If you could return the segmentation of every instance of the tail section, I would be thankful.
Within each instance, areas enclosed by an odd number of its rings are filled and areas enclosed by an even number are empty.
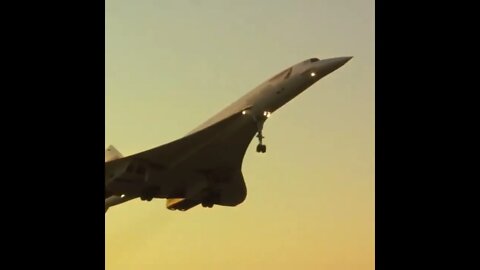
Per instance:
[[[112,206],[123,202],[127,200],[122,197],[112,196],[109,195],[105,186],[105,199],[106,197],[105,204],[105,214],[111,205]],[[124,156],[113,146],[111,145],[106,149],[105,154],[105,162],[111,161],[117,159],[121,158]]]
[[[117,159],[121,158],[124,156],[112,145],[111,145],[106,149],[105,154],[105,162],[111,161]]]

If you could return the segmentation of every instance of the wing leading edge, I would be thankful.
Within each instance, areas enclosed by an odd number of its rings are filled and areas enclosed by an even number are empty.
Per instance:
[[[209,169],[213,167],[226,166],[234,168],[240,168],[246,149],[256,133],[256,126],[250,117],[244,116],[240,111],[223,120],[204,129],[164,145],[129,156],[111,161],[106,163],[106,170],[120,163],[131,161],[137,161],[144,162],[159,168],[168,168],[179,167],[187,169]]]
[[[246,189],[241,170],[244,155],[250,143],[257,131],[256,125],[251,118],[242,114],[242,110],[206,128],[193,133],[173,142],[136,154],[122,158],[110,161],[105,164],[106,176],[106,187],[109,181],[108,175],[117,168],[121,168],[133,162],[143,164],[147,167],[162,171],[177,170],[184,172],[192,172],[205,174],[220,171],[236,182],[231,185],[237,187],[238,191],[230,192],[237,198],[229,202],[227,197],[224,205],[234,204],[243,196],[242,202],[246,194]],[[197,199],[193,200],[190,198],[180,198],[174,201],[167,201],[167,207],[170,209],[177,209],[186,210],[202,202]],[[120,198],[112,199],[112,205],[123,202]],[[166,194],[165,198],[179,198],[173,195]],[[130,196],[127,192],[125,196]]]

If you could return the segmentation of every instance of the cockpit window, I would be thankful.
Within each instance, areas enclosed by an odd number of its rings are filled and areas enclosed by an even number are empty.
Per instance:
[[[291,69],[290,67],[285,77],[284,78],[284,79],[288,79],[290,76],[292,72],[292,68],[293,70],[292,66]]]
[[[319,61],[319,59],[317,58],[311,58],[310,61],[311,63]]]

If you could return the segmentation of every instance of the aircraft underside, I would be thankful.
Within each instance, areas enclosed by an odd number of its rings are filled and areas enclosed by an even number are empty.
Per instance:
[[[137,198],[146,201],[150,201],[155,198],[167,198],[167,208],[173,210],[187,210],[201,203],[206,208],[214,205],[233,206],[240,204],[245,200],[247,193],[244,179],[241,171],[244,154],[253,138],[258,138],[257,152],[266,153],[266,147],[264,143],[263,126],[272,113],[298,95],[320,79],[349,61],[352,57],[340,57],[321,60],[317,58],[307,59],[277,74],[233,103],[182,138],[166,144],[125,158],[112,147],[107,149],[105,168],[105,212],[109,207]]]

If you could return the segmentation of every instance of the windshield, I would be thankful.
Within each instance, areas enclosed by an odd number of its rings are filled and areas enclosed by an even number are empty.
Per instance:
[[[291,67],[287,69],[274,76],[269,80],[270,82],[275,81],[281,78],[285,79],[289,78],[292,72],[293,67]]]

